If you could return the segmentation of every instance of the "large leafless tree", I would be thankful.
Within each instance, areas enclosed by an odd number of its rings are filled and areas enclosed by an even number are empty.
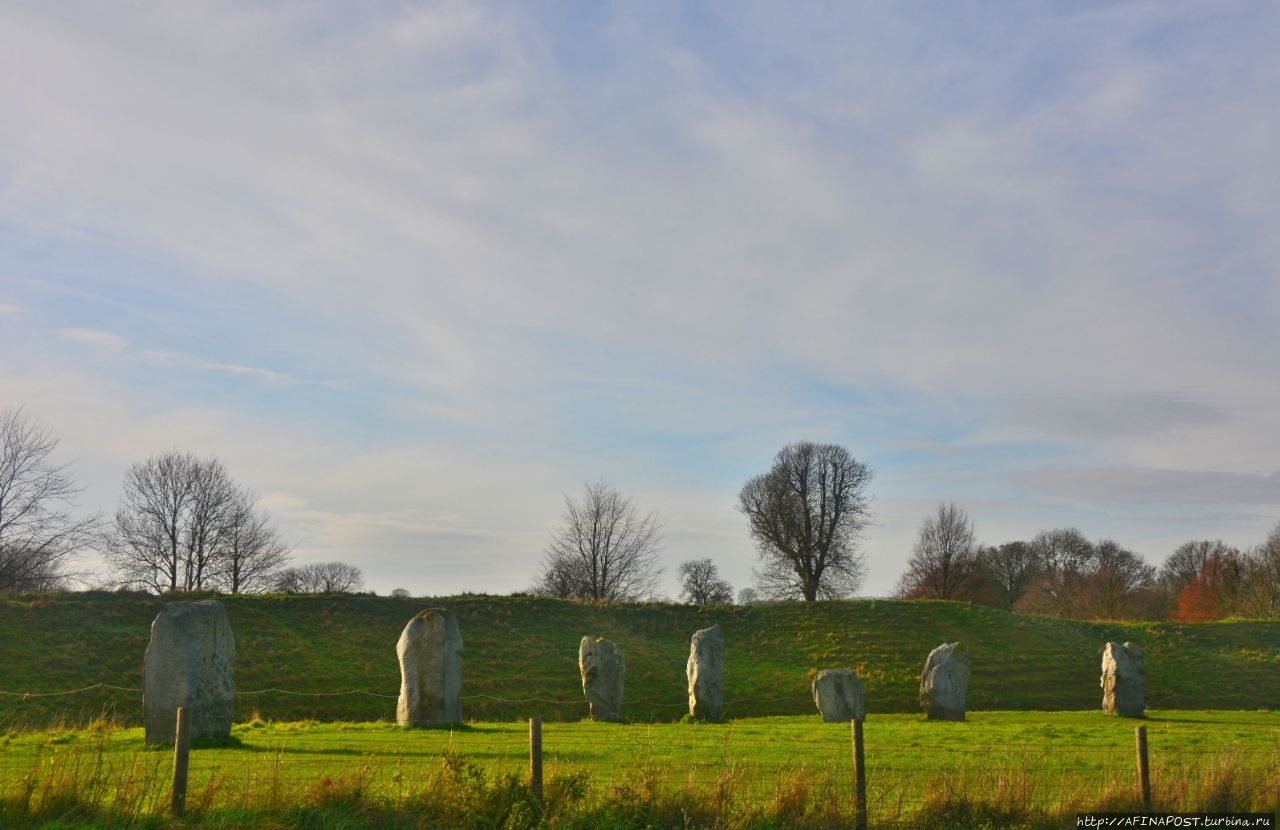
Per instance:
[[[640,514],[630,500],[602,481],[586,485],[579,500],[565,495],[565,508],[560,524],[552,533],[535,590],[542,594],[567,598],[598,600],[636,600],[652,594],[660,572],[657,556],[660,547],[659,524],[655,513]]]
[[[990,602],[1005,610],[1012,611],[1034,582],[1037,572],[1035,557],[1029,544],[1023,541],[1013,541],[994,547],[983,548],[978,555],[978,565],[983,583],[983,589]]]
[[[1112,540],[1103,540],[1095,544],[1091,570],[1085,580],[1079,599],[1079,607],[1085,616],[1110,620],[1126,619],[1141,615],[1139,605],[1144,591],[1155,586],[1156,569],[1135,552],[1127,550]]]
[[[1029,543],[1036,562],[1037,577],[1032,592],[1036,610],[1063,617],[1079,617],[1078,603],[1085,580],[1093,570],[1095,552],[1093,546],[1079,529],[1072,528],[1060,528],[1040,533]]]
[[[219,460],[171,451],[155,455],[131,466],[126,474],[122,499],[108,540],[106,556],[117,582],[160,592],[214,588],[236,592],[263,591],[273,584],[272,573],[285,563],[288,554],[265,515],[253,509],[251,495],[235,483]]]
[[[738,508],[747,518],[750,533],[757,545],[761,563],[755,574],[758,587],[770,600],[801,599],[805,601],[848,596],[857,592],[865,575],[865,558],[858,548],[859,536],[872,519],[867,488],[874,473],[840,445],[800,442],[787,445],[777,453],[770,471],[749,480],[740,491]]]
[[[0,412],[0,592],[53,590],[62,586],[66,562],[91,542],[99,517],[75,517],[74,500],[80,491],[67,473],[67,465],[55,464],[51,457],[59,443],[52,433],[24,415],[21,409],[11,408]]]
[[[973,525],[966,512],[952,503],[939,503],[934,514],[925,518],[919,530],[916,543],[906,571],[901,578],[898,593],[906,598],[940,599],[967,599],[973,596],[978,586],[978,544]]]

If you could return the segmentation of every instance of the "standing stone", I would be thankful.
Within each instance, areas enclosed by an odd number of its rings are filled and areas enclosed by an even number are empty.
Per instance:
[[[929,719],[940,719],[962,722],[965,718],[965,697],[971,673],[969,655],[959,648],[959,643],[942,644],[929,654],[921,676],[919,697],[921,705],[925,710]]]
[[[1105,713],[1134,718],[1144,718],[1144,653],[1138,645],[1128,642],[1121,644],[1109,641],[1104,648],[1101,667],[1102,671],[1100,684],[1103,690],[1102,708]]]
[[[408,622],[399,639],[396,650],[400,665],[402,680],[397,706],[397,723],[402,726],[426,726],[462,722],[460,702],[462,641],[456,617],[451,612],[437,609],[428,609],[419,613]]]
[[[724,696],[723,667],[724,640],[718,624],[698,631],[692,636],[690,654],[687,664],[689,711],[691,717],[706,721],[717,722],[723,719]]]
[[[812,683],[812,692],[815,704],[826,723],[848,722],[852,720],[865,721],[863,682],[851,669],[829,669],[819,672]]]
[[[233,715],[235,642],[223,603],[215,600],[170,602],[154,620],[151,627],[151,638],[144,657],[143,696],[145,739],[146,744],[174,743],[177,709],[182,706],[188,710],[193,738],[225,739],[229,737]]]
[[[583,690],[590,706],[590,716],[593,721],[616,721],[620,719],[620,708],[622,703],[625,674],[625,662],[618,646],[608,639],[584,636],[580,643],[579,664]]]

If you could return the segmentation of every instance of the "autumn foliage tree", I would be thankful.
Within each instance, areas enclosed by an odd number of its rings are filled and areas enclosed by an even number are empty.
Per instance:
[[[1241,555],[1234,550],[1214,551],[1208,555],[1195,575],[1177,595],[1177,608],[1172,615],[1172,619],[1183,622],[1199,622],[1220,619],[1234,612],[1241,585],[1241,578],[1244,566]]]

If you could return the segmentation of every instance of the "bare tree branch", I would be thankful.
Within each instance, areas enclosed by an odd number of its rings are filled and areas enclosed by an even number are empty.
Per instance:
[[[92,542],[100,519],[98,515],[77,519],[73,514],[74,499],[80,491],[67,474],[67,465],[54,465],[49,459],[59,443],[50,432],[25,417],[19,407],[0,411],[0,591],[46,591],[61,588],[65,575],[64,570],[67,560]]]

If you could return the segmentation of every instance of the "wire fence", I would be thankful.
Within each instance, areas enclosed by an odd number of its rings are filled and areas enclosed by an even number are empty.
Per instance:
[[[561,781],[582,781],[597,798],[652,798],[662,793],[692,793],[750,810],[781,810],[792,800],[826,804],[838,812],[854,809],[854,756],[848,725],[787,718],[706,724],[562,722],[542,726],[541,762],[549,788]],[[1006,729],[997,717],[974,716],[969,723],[932,722],[919,718],[872,718],[865,726],[865,805],[873,820],[898,820],[955,799],[988,799],[1014,811],[1060,813],[1133,803],[1139,780],[1133,733],[1117,718],[1101,729],[1054,722],[1038,733],[1024,723]],[[393,802],[438,786],[442,769],[464,762],[491,781],[507,776],[527,780],[530,775],[530,736],[524,721],[405,730],[388,723],[237,725],[231,746],[196,749],[189,765],[193,792],[203,792],[208,803],[252,805],[265,797],[301,801],[331,788],[344,788]],[[1280,807],[1280,716],[1252,715],[1230,730],[1190,714],[1167,722],[1153,721],[1150,768],[1154,802],[1162,809],[1189,810],[1213,806],[1273,810]],[[0,794],[35,775],[78,775],[104,766],[161,799],[168,785],[169,755],[143,746],[137,732],[105,729],[9,735],[0,754]],[[267,695],[396,697],[362,690],[304,693],[274,688],[241,692],[244,697]],[[476,693],[463,699],[487,699],[508,706],[538,703],[582,706],[582,702],[533,697],[518,700]],[[61,693],[69,695],[100,687],[136,694],[141,690],[98,684]],[[637,701],[636,706],[687,705],[683,702]]]

